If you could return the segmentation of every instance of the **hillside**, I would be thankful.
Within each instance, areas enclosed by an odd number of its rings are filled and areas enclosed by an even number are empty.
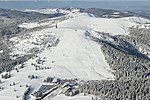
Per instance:
[[[2,42],[8,45],[5,48],[1,46],[2,49],[0,53],[2,55],[7,55],[9,64],[8,70],[2,67],[1,80],[0,88],[0,99],[5,100],[17,100],[21,99],[25,94],[25,98],[31,100],[35,97],[41,97],[49,91],[51,90],[51,93],[48,93],[44,98],[55,100],[62,98],[69,100],[76,100],[82,98],[86,100],[90,100],[98,97],[104,99],[114,99],[118,98],[122,99],[127,98],[121,95],[127,95],[123,92],[119,92],[120,88],[126,90],[121,84],[124,83],[126,88],[130,84],[132,84],[132,89],[128,88],[126,92],[132,91],[131,96],[135,96],[136,87],[133,86],[134,82],[139,82],[138,86],[142,84],[145,85],[139,89],[145,89],[146,92],[138,93],[136,94],[142,95],[141,100],[149,96],[149,87],[145,86],[147,85],[149,80],[149,69],[150,53],[149,42],[144,39],[149,37],[149,26],[150,20],[141,17],[133,16],[122,16],[122,12],[121,17],[98,17],[93,14],[84,12],[76,8],[75,9],[71,8],[68,10],[67,8],[59,9],[53,9],[29,10],[23,11],[33,14],[40,14],[45,13],[41,16],[49,16],[44,14],[50,14],[61,13],[65,15],[63,15],[52,18],[43,19],[38,21],[30,22],[23,22],[18,24],[16,27],[26,29],[15,36],[10,37],[6,40]],[[48,90],[42,88],[41,91],[45,91],[40,95],[40,87],[45,86],[46,85],[55,86]],[[76,90],[80,93],[72,98],[62,95],[71,95],[69,94]],[[118,13],[113,11],[108,15],[116,15],[120,16]],[[29,92],[24,92],[29,89]],[[116,95],[110,95],[114,93]],[[67,90],[65,92],[66,86]],[[138,38],[141,36],[141,39]],[[3,60],[0,61],[3,63]],[[13,63],[12,65],[11,60]]]

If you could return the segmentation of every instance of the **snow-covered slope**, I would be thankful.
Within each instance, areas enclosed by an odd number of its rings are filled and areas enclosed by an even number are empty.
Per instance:
[[[62,28],[80,29],[85,30],[93,30],[106,33],[110,33],[112,35],[126,35],[130,32],[129,31],[128,29],[133,26],[135,26],[141,24],[150,23],[150,20],[139,17],[132,17],[116,18],[102,18],[90,17],[88,14],[84,13],[77,13],[79,12],[73,13],[72,12],[68,14],[70,18],[71,17],[73,17],[74,18],[64,21],[61,22],[57,21],[59,27]],[[49,25],[50,23],[51,22],[48,22],[44,23],[24,23],[18,26],[28,28],[32,28],[40,26]]]
[[[15,55],[21,56],[26,55],[35,54],[37,55],[25,62],[25,68],[19,69],[19,73],[15,70],[11,71],[12,76],[10,79],[2,80],[4,85],[6,91],[0,92],[0,99],[5,100],[19,100],[14,96],[18,95],[22,96],[21,91],[25,91],[26,89],[25,87],[20,90],[19,91],[20,87],[15,86],[21,85],[25,86],[26,84],[30,84],[34,90],[40,86],[44,79],[48,77],[48,76],[69,79],[74,79],[76,78],[80,80],[92,80],[113,79],[115,78],[110,68],[105,59],[105,57],[101,49],[101,45],[95,42],[88,37],[87,32],[93,36],[98,37],[96,31],[101,32],[108,33],[111,35],[126,35],[129,33],[128,28],[134,25],[138,25],[140,23],[145,23],[150,21],[142,18],[134,17],[130,17],[114,19],[110,18],[99,18],[91,17],[86,14],[76,13],[76,17],[74,18],[59,22],[57,21],[58,28],[53,27],[41,30],[42,31],[33,32],[16,37],[11,38],[10,40],[13,44],[11,48],[12,52],[11,55]],[[19,90],[15,95],[10,93],[14,88]],[[28,78],[29,75],[34,75],[38,78],[32,80]],[[18,85],[13,86],[9,87],[12,82],[16,82]],[[61,95],[54,98],[53,100],[57,100],[63,96]],[[5,94],[9,93],[10,98],[3,96],[5,92]],[[109,41],[114,41],[110,38],[104,38]],[[65,100],[72,100],[68,97],[64,97]],[[83,100],[87,100],[91,97],[84,98],[83,96]],[[78,97],[75,97],[73,100],[77,100]],[[34,25],[35,24],[30,24],[26,26]],[[36,22],[35,27],[38,26]],[[15,66],[18,68],[20,66]]]
[[[28,64],[29,70],[31,66],[31,63],[38,63],[36,62],[40,57],[40,59],[45,58],[45,62],[41,64],[36,64],[39,66],[44,67],[48,66],[51,67],[51,70],[48,70],[47,75],[65,78],[76,78],[86,80],[90,80],[109,79],[107,78],[113,79],[113,75],[112,75],[109,67],[105,60],[105,58],[102,52],[99,44],[89,39],[86,35],[86,31],[89,30],[92,32],[91,30],[101,32],[108,33],[112,35],[124,35],[128,34],[128,28],[136,24],[149,22],[150,21],[142,18],[135,17],[131,17],[114,19],[89,17],[87,14],[83,14],[77,13],[77,17],[70,19],[57,23],[58,27],[59,28],[50,28],[46,29],[36,32],[30,33],[23,39],[18,37],[10,39],[15,43],[12,54],[18,54],[20,55],[33,53],[31,51],[33,48],[40,52],[37,57],[27,62]]]
[[[79,29],[88,30],[93,30],[106,33],[110,33],[112,35],[127,35],[129,33],[128,29],[134,25],[137,25],[142,23],[146,23],[150,22],[150,20],[144,19],[145,18],[135,17],[131,17],[119,18],[113,19],[115,18],[101,18],[89,17],[89,16],[85,14],[82,14],[78,15],[78,17],[66,21],[59,24],[61,25],[58,26],[63,27]]]
[[[105,60],[105,58],[102,52],[99,44],[86,38],[85,35],[85,31],[83,30],[78,30],[65,28],[61,28],[55,29],[57,28],[52,28],[50,29],[46,29],[39,32],[32,33],[32,34],[31,38],[24,39],[20,40],[21,39],[15,39],[14,41],[19,43],[15,45],[14,52],[12,53],[21,55],[26,54],[33,48],[39,48],[41,52],[39,53],[37,58],[32,59],[28,61],[28,66],[29,70],[31,66],[32,69],[31,63],[36,63],[37,59],[42,58],[40,59],[45,58],[45,62],[42,64],[37,64],[42,67],[44,67],[43,68],[47,66],[52,68],[48,70],[46,75],[54,76],[64,78],[77,78],[83,80],[93,80],[106,79],[108,78],[113,79],[113,75],[112,75],[108,65],[107,64]],[[39,39],[43,39],[42,37],[44,33],[50,34],[54,37],[55,37],[59,38],[59,42],[57,46],[55,47],[47,48],[48,43],[52,43],[51,42],[50,40],[45,46],[44,44],[40,45],[34,45],[38,43],[40,44],[41,43]],[[48,38],[50,39],[54,42],[56,38]],[[35,36],[41,36],[39,37],[35,38],[37,37]],[[32,43],[35,42],[35,44]]]

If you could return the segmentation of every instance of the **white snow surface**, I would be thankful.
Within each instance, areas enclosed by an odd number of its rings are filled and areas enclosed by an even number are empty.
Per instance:
[[[19,83],[19,85],[12,86],[8,86],[10,85],[8,84],[7,88],[3,89],[5,90],[0,91],[0,100],[21,100],[24,94],[24,93],[27,89],[28,88],[24,86],[26,85],[23,86],[23,84],[21,88]],[[18,95],[18,99],[17,97]]]
[[[0,53],[3,53],[3,50],[0,50]]]
[[[92,97],[94,96],[90,95],[84,96],[83,94],[79,94],[79,95],[71,97],[66,96],[62,94],[58,95],[50,100],[92,100]],[[49,99],[48,98],[48,100],[49,100]]]
[[[109,71],[110,70],[105,60],[105,58],[102,52],[99,44],[90,40],[86,39],[84,35],[85,31],[81,30],[76,31],[72,29],[69,29],[61,28],[59,29],[53,29],[53,32],[59,32],[56,34],[62,34],[62,36],[60,39],[60,43],[56,46],[58,47],[53,48],[53,50],[48,50],[46,49],[37,56],[40,56],[41,58],[46,57],[46,58],[47,61],[43,64],[46,66],[50,66],[51,68],[51,70],[49,72],[50,75],[65,78],[76,78],[86,80],[95,80],[111,78],[112,80],[113,76]],[[54,63],[51,62],[54,61]]]
[[[135,25],[139,25],[139,23],[142,24],[149,23],[150,21],[150,20],[138,17],[132,17],[116,18],[101,18],[89,17],[88,15],[84,14],[79,14],[78,17],[74,18],[70,20],[68,20],[64,22],[60,23],[60,27],[74,28],[78,29],[89,30],[93,30],[101,32],[108,33],[112,35],[128,35],[129,33],[129,28]],[[65,27],[64,25],[65,22]],[[62,27],[61,25],[62,23]]]

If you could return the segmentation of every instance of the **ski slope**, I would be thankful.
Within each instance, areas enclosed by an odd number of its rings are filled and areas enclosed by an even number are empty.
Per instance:
[[[139,17],[132,17],[116,18],[103,18],[89,17],[89,15],[85,14],[79,14],[77,15],[78,17],[68,20],[65,21],[58,24],[60,26],[58,27],[63,27],[77,29],[89,30],[93,30],[101,32],[108,33],[111,35],[128,35],[129,33],[129,28],[133,26],[135,26],[141,24],[149,23],[150,21],[150,20]]]
[[[62,36],[60,39],[60,43],[51,51],[46,49],[37,56],[40,56],[41,58],[46,57],[46,58],[47,61],[44,63],[44,66],[48,66],[47,65],[51,66],[51,71],[48,73],[51,74],[53,76],[55,76],[65,78],[77,78],[83,80],[95,80],[111,78],[112,80],[113,76],[110,72],[109,73],[110,69],[105,60],[105,58],[101,50],[100,45],[95,42],[92,41],[85,38],[85,34],[84,36],[85,31],[81,30],[76,31],[72,29],[69,29],[61,28],[59,29],[53,29],[53,32],[56,31],[63,35]],[[54,63],[51,62],[54,61]]]
[[[28,68],[30,69],[32,68],[31,63],[36,63],[37,59],[40,58],[45,58],[45,62],[42,64],[37,65],[43,67],[47,66],[52,68],[45,73],[47,73],[46,75],[63,78],[70,78],[68,79],[77,78],[83,80],[91,80],[110,79],[108,78],[113,79],[113,75],[111,74],[111,70],[105,60],[105,58],[102,52],[99,44],[85,37],[85,30],[78,30],[66,28],[57,28],[59,29],[53,28],[49,28],[51,29],[46,29],[39,32],[32,33],[32,35],[28,38],[20,40],[21,39],[12,39],[10,40],[15,41],[16,45],[12,54],[20,54],[18,55],[28,54],[28,51],[33,48],[38,48],[43,51],[39,53],[34,59],[30,59],[27,63]],[[47,35],[50,34],[60,39],[60,41],[56,47],[53,47],[49,49],[47,49],[45,45],[36,45],[32,44],[33,42],[41,44],[40,40],[45,39],[44,36],[48,36]],[[46,35],[41,35],[45,33],[46,33],[48,34]],[[43,76],[42,73],[41,76]]]

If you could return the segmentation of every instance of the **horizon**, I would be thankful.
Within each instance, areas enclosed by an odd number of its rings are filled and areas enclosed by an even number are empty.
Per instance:
[[[92,2],[114,2],[112,1],[116,2],[114,1],[121,2],[149,2],[150,0],[142,0],[144,1],[138,0],[125,0],[127,1],[121,0],[0,0],[1,1],[7,2],[12,1],[18,2],[23,1],[23,2],[28,1],[35,1],[36,2],[41,1],[45,2],[46,1],[50,2],[48,1],[57,2],[79,2],[83,1]]]
[[[79,0],[81,1],[77,0],[54,0],[56,1],[52,0],[0,0],[0,8],[7,9],[23,9],[21,10],[26,9],[33,9],[50,8],[56,8],[69,7],[86,8],[93,8],[110,9],[118,10],[131,11],[144,11],[148,12],[150,11],[150,7],[149,3],[150,1],[145,0],[145,1],[134,0],[130,1],[126,0],[128,1],[116,0],[105,0],[107,1],[101,0]],[[114,3],[111,2],[116,2]],[[136,6],[135,4],[136,2]]]

